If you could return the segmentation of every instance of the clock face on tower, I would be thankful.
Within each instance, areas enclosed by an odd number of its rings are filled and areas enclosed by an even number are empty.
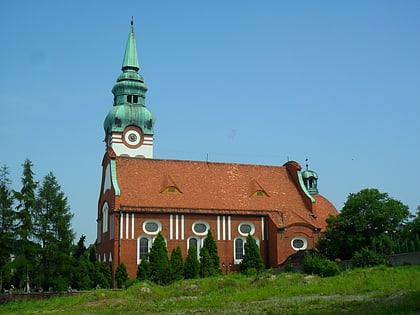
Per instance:
[[[140,129],[135,127],[127,127],[125,131],[124,130],[123,140],[125,144],[129,147],[134,148],[136,148],[140,146],[142,142],[142,134]]]

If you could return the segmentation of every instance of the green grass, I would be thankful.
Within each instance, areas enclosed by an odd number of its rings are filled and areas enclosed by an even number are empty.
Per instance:
[[[337,276],[329,278],[288,273],[248,278],[238,274],[213,278],[181,281],[164,287],[147,282],[137,283],[124,291],[97,290],[75,296],[26,301],[16,301],[0,306],[0,314],[92,314],[169,314],[173,315],[178,314],[379,314],[420,314],[420,266],[405,266],[393,268],[381,267],[366,269],[348,270]]]

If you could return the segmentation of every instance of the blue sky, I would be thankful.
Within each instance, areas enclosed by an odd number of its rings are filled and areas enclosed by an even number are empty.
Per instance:
[[[49,171],[53,172],[67,197],[74,216],[73,225],[78,237],[85,233],[88,243],[94,242],[96,235],[96,217],[104,143],[103,121],[113,103],[111,90],[120,71],[131,19],[133,15],[142,76],[148,87],[146,105],[158,116],[155,128],[155,158],[205,160],[282,166],[288,159],[297,161],[304,167],[306,157],[310,168],[319,173],[319,191],[341,209],[349,194],[365,188],[376,188],[407,204],[414,214],[420,199],[420,1],[117,1],[4,1],[0,5],[0,148],[0,165],[8,165],[15,190],[20,188],[21,165],[27,157],[33,161],[37,180],[41,180]]]

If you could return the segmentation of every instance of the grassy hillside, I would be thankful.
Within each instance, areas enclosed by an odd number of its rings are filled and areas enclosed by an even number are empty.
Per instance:
[[[249,278],[236,274],[214,278],[181,281],[165,287],[158,286],[147,282],[137,283],[126,290],[118,291],[98,290],[75,296],[32,301],[19,301],[0,306],[0,314],[132,314],[382,314],[420,314],[420,266],[405,266],[392,268],[380,267],[365,269],[349,270],[335,277],[327,278],[288,273]]]

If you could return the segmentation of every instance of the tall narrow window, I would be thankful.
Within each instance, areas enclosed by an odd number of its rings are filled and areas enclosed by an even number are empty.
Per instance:
[[[199,259],[200,245],[200,240],[198,238],[194,237],[190,237],[188,240],[188,250],[189,248],[194,246],[196,250],[197,259],[198,257]]]
[[[143,258],[148,256],[149,250],[149,239],[146,237],[141,237],[139,241],[139,260],[143,259]]]
[[[133,103],[138,103],[138,97],[139,96],[135,95],[133,97]]]
[[[108,231],[108,204],[109,203],[105,202],[102,208],[102,232],[105,233]]]
[[[235,260],[239,260],[243,259],[244,251],[244,240],[241,238],[237,238],[235,241]]]

